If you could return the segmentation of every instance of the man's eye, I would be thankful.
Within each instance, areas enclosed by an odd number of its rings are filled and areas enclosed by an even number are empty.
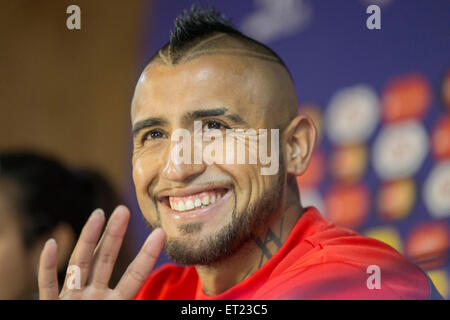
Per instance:
[[[165,137],[165,135],[162,131],[158,130],[151,130],[143,136],[143,142],[145,142],[147,140],[151,140],[163,138]]]
[[[216,129],[220,130],[226,128],[221,122],[213,120],[209,120],[211,121],[206,121],[204,127],[204,131]]]

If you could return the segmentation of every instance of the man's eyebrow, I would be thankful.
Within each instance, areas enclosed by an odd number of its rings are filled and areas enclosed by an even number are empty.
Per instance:
[[[133,137],[137,135],[139,131],[145,128],[155,126],[160,126],[167,125],[168,121],[162,118],[154,117],[150,118],[149,118],[139,121],[133,125],[132,132]]]
[[[186,113],[183,117],[184,121],[194,120],[208,117],[219,116],[224,116],[232,121],[237,124],[241,124],[248,125],[246,121],[243,119],[237,114],[231,113],[227,113],[229,109],[223,108],[215,108],[213,109],[208,109],[198,110]]]

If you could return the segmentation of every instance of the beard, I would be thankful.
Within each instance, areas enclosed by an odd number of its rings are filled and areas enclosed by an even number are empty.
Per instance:
[[[274,185],[263,193],[259,198],[254,201],[244,210],[237,212],[235,202],[231,221],[215,233],[194,243],[190,242],[186,239],[180,238],[167,239],[165,247],[166,254],[175,262],[182,265],[214,265],[231,256],[244,246],[247,243],[257,238],[267,227],[271,219],[279,209],[285,185],[285,177],[284,166],[280,165],[278,178]],[[185,234],[197,232],[202,228],[202,224],[197,223],[195,224],[187,224],[180,226],[179,230]],[[233,187],[234,198],[236,203],[236,194]]]

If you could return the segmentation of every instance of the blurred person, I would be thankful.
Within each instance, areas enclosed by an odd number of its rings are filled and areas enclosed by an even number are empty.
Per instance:
[[[38,290],[36,277],[38,269],[39,255],[46,240],[50,237],[56,238],[60,246],[57,259],[57,269],[62,278],[66,270],[69,256],[79,235],[87,217],[95,208],[102,208],[108,212],[112,211],[119,202],[118,197],[109,183],[97,172],[90,170],[83,170],[71,171],[54,159],[27,152],[12,152],[8,153],[0,153],[0,299],[36,299]]]
[[[388,245],[327,222],[314,207],[302,207],[296,177],[304,173],[309,164],[316,137],[315,127],[308,117],[298,114],[298,100],[291,75],[279,56],[268,47],[236,31],[220,13],[196,6],[178,16],[168,43],[152,57],[137,83],[131,109],[134,148],[132,161],[134,182],[138,201],[143,215],[154,229],[115,288],[110,288],[108,282],[126,230],[130,212],[122,205],[114,211],[101,238],[101,230],[106,220],[104,214],[96,211],[91,215],[82,232],[70,260],[69,265],[81,266],[81,289],[71,289],[65,284],[60,293],[57,283],[57,257],[62,245],[53,239],[48,240],[41,254],[39,278],[41,299],[336,299],[433,299],[441,297],[425,273]],[[172,139],[175,134],[196,134],[225,133],[229,130],[237,133],[250,129],[267,129],[280,131],[278,150],[271,152],[280,163],[277,172],[267,175],[260,173],[267,163],[258,163],[180,162],[175,156],[180,141]],[[150,274],[157,258],[164,246],[168,255],[180,265],[168,264]],[[195,121],[202,121],[199,130]]]

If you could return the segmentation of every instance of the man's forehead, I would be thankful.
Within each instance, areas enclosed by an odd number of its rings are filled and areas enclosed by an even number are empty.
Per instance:
[[[254,59],[243,57],[227,55],[205,55],[184,63],[173,65],[168,65],[164,63],[151,63],[145,68],[141,76],[139,84],[144,85],[156,86],[160,83],[164,85],[168,82],[172,82],[174,85],[178,83],[186,82],[192,83],[192,81],[196,82],[207,81],[213,79],[224,81],[231,80],[235,81],[239,79],[243,80],[241,76],[250,76],[263,67]],[[173,83],[176,78],[177,83]]]
[[[147,116],[149,112],[163,113],[175,113],[186,112],[183,107],[189,105],[207,108],[216,107],[237,108],[236,102],[245,102],[247,106],[253,100],[252,95],[257,95],[258,87],[267,87],[260,81],[265,79],[262,75],[263,71],[255,59],[218,55],[203,56],[182,64],[170,66],[160,63],[154,63],[146,68],[139,79],[132,105],[132,115],[133,123],[141,118]],[[233,110],[238,113],[241,110]]]

